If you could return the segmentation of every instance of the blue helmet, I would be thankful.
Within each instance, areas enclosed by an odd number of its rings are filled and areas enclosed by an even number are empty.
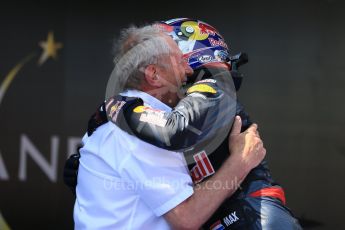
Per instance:
[[[203,21],[185,18],[178,18],[164,21],[157,25],[162,26],[166,33],[172,37],[178,45],[189,65],[195,70],[199,70],[203,67],[226,67],[230,72],[235,84],[236,90],[240,88],[242,80],[243,74],[238,71],[238,67],[248,62],[248,55],[245,53],[241,53],[231,56],[230,56],[228,47],[222,35],[213,27]],[[193,78],[188,78],[192,81],[193,81]]]
[[[206,23],[199,20],[195,20],[186,18],[178,18],[162,22],[160,26],[164,27],[166,31],[175,41],[178,45],[188,63],[194,70],[200,67],[207,65],[211,65],[220,62],[230,64],[230,59],[229,54],[228,47],[220,33],[213,27]]]

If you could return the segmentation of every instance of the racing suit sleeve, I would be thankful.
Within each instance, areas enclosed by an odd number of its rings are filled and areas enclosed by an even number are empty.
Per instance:
[[[158,147],[173,151],[183,151],[191,147],[195,144],[212,136],[218,129],[228,123],[230,119],[225,117],[230,115],[227,110],[221,103],[228,102],[228,96],[216,85],[216,80],[210,79],[195,82],[187,91],[187,96],[181,100],[171,112],[162,111],[149,107],[143,105],[143,101],[137,98],[126,99],[125,103],[115,99],[106,104],[108,119],[112,121],[123,130],[131,134],[136,136],[142,140]],[[219,119],[219,116],[223,116],[223,119]]]

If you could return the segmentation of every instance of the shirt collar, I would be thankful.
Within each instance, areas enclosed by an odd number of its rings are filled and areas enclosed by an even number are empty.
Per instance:
[[[173,110],[169,106],[165,104],[161,101],[154,97],[142,91],[140,91],[133,89],[128,89],[121,93],[119,93],[123,96],[132,97],[136,97],[141,98],[144,102],[145,105],[148,106],[152,107],[156,109],[162,110],[167,112]]]

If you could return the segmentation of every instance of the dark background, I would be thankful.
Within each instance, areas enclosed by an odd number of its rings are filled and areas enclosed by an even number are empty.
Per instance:
[[[344,133],[345,67],[345,4],[342,0],[276,1],[217,1],[116,2],[88,1],[70,3],[61,1],[29,1],[0,3],[0,81],[1,85],[10,70],[25,57],[32,53],[36,56],[21,69],[8,89],[0,105],[0,154],[9,178],[0,180],[0,212],[11,229],[71,229],[73,225],[72,213],[73,205],[72,193],[62,184],[62,168],[67,152],[68,137],[81,137],[85,131],[87,120],[104,98],[106,84],[112,70],[112,44],[120,29],[132,23],[138,24],[179,17],[186,17],[200,19],[216,27],[226,39],[232,54],[242,51],[249,53],[250,61],[242,70],[246,75],[239,96],[252,118],[257,122],[268,151],[267,155],[274,178],[282,184],[286,192],[288,205],[301,220],[306,229],[345,229],[344,219],[345,193],[345,137]],[[51,181],[31,157],[27,159],[27,179],[19,180],[20,150],[23,136],[27,137],[49,163],[51,154],[51,137],[59,138],[57,181]],[[49,59],[41,66],[36,65],[42,50],[37,43],[46,40],[49,31],[54,31],[55,41],[63,43],[56,60]]]

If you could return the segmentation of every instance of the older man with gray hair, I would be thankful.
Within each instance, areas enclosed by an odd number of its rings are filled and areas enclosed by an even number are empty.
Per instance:
[[[232,154],[218,171],[207,181],[208,185],[217,182],[221,187],[209,186],[205,183],[200,183],[198,188],[194,188],[183,153],[159,148],[151,144],[149,140],[138,139],[135,132],[145,132],[151,129],[164,139],[165,135],[171,135],[166,130],[175,129],[173,137],[169,136],[169,140],[184,143],[182,148],[188,148],[191,144],[199,141],[210,133],[210,126],[203,126],[195,136],[191,127],[198,124],[202,118],[214,119],[217,109],[210,114],[203,115],[202,105],[209,102],[216,107],[227,96],[217,85],[215,81],[196,83],[192,90],[187,91],[187,96],[179,101],[178,90],[193,71],[185,61],[176,43],[156,27],[148,25],[140,28],[132,27],[122,31],[114,70],[107,89],[107,102],[102,105],[90,121],[88,131],[83,138],[83,146],[80,150],[80,161],[74,211],[75,229],[197,229],[209,218],[224,200],[236,191],[237,186],[224,186],[243,180],[250,170],[264,158],[266,151],[254,124],[244,133],[240,133],[241,121],[239,117],[236,118],[229,140],[229,149]],[[134,133],[128,132],[119,127],[128,121],[128,113],[139,116],[140,122],[147,122],[146,126],[138,127]],[[180,141],[177,130],[183,132],[191,132],[191,137]],[[198,115],[192,110],[196,106],[202,109]],[[112,123],[103,118],[105,110]]]

